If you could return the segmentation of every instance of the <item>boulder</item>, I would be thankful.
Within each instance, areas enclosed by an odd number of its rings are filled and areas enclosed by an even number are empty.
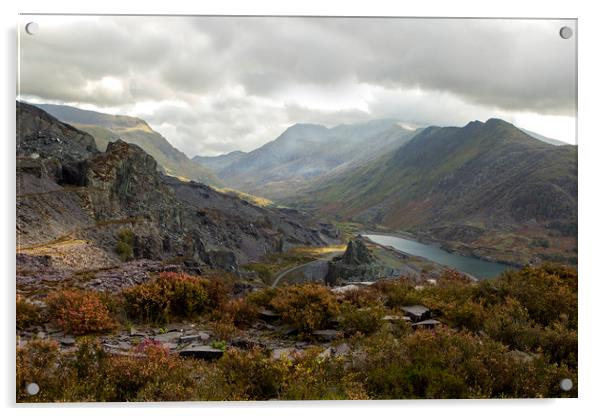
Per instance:
[[[200,341],[206,341],[210,339],[210,335],[208,333],[204,332],[200,332],[200,333],[189,335],[183,335],[179,337],[179,343],[185,344]]]
[[[213,360],[221,358],[224,352],[220,349],[214,348],[208,345],[194,345],[183,349],[178,352],[181,357],[190,357],[198,359],[209,360]]]
[[[431,317],[430,310],[426,307],[422,305],[412,305],[410,306],[403,306],[400,308],[404,311],[405,315],[409,317],[413,322],[417,322],[422,321]]]

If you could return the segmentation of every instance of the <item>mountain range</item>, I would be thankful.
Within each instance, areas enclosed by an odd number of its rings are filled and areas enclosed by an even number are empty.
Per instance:
[[[555,146],[536,139],[511,124],[499,119],[491,119],[484,123],[475,120],[463,127],[429,127],[419,132],[408,142],[397,149],[365,164],[331,175],[285,201],[295,206],[314,209],[342,220],[353,221],[411,232],[443,243],[449,248],[475,255],[509,261],[529,262],[534,252],[541,254],[540,258],[565,261],[575,258],[577,221],[577,147],[572,145]],[[548,239],[555,242],[550,246]]]
[[[238,200],[241,196],[249,206],[268,205],[267,197],[278,204],[313,213],[315,217],[362,224],[364,228],[409,232],[419,239],[438,243],[450,251],[516,264],[543,261],[576,262],[577,206],[577,147],[524,130],[502,120],[474,121],[463,127],[428,127],[414,129],[394,119],[384,119],[361,123],[340,125],[330,128],[315,124],[294,124],[274,140],[250,152],[237,151],[221,156],[188,158],[172,146],[141,119],[86,111],[66,106],[41,105],[67,125],[54,119],[43,122],[46,131],[72,138],[67,150],[63,141],[32,142],[21,139],[21,150],[29,155],[60,151],[62,162],[55,181],[60,185],[78,183],[82,161],[111,148],[107,143],[123,140],[138,146],[156,159],[161,170],[175,177],[194,178],[205,184],[228,187],[230,195],[218,194]],[[171,182],[163,175],[162,183],[178,190],[179,200],[188,198],[185,190],[195,193],[177,180]],[[32,107],[30,112],[43,111]]]
[[[343,171],[355,165],[360,165],[391,151],[408,141],[416,132],[391,119],[382,119],[359,124],[341,125],[331,128],[314,124],[296,124],[287,129],[276,139],[248,153],[238,151],[215,157],[196,157],[192,159],[213,170],[220,179],[229,187],[268,198],[281,198],[297,193],[308,181],[317,179],[336,171]]]

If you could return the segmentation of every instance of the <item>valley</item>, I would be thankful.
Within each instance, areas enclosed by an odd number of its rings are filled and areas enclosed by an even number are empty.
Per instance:
[[[74,401],[336,399],[424,397],[426,384],[434,397],[494,397],[572,396],[557,389],[557,377],[576,377],[576,271],[570,267],[576,254],[576,168],[573,147],[548,145],[499,120],[456,128],[407,129],[393,119],[331,128],[297,124],[257,151],[190,160],[179,165],[177,148],[155,157],[150,142],[138,130],[147,128],[142,120],[51,107],[56,116],[80,120],[70,124],[33,105],[17,102],[17,384],[39,379],[44,391],[36,397],[18,393],[18,401]],[[483,375],[491,356],[505,373],[519,374],[530,383],[510,386],[496,374]],[[436,378],[447,371],[470,373],[473,382]],[[123,124],[134,123],[135,136],[124,135]],[[413,381],[398,379],[409,373],[421,374]],[[184,178],[174,165],[198,176]],[[442,353],[440,345],[462,345]],[[394,381],[383,388],[383,373]],[[493,387],[478,391],[484,379]],[[510,329],[498,323],[510,320],[515,323]],[[33,358],[44,357],[41,368]],[[432,362],[442,366],[427,371]]]

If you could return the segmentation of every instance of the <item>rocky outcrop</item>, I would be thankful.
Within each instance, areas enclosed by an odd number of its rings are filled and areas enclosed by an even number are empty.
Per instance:
[[[95,142],[92,136],[69,125],[62,123],[44,111],[34,106],[17,101],[17,156],[49,158],[56,158],[67,161],[74,160],[83,160],[98,152]]]
[[[42,246],[53,245],[52,256],[66,256],[73,252],[73,242],[95,250],[102,250],[113,262],[121,262],[115,250],[119,238],[124,232],[131,236],[129,244],[134,259],[169,260],[175,259],[186,263],[187,267],[213,268],[235,272],[241,264],[257,259],[267,253],[276,252],[295,245],[324,245],[322,229],[319,225],[311,226],[308,218],[298,211],[259,207],[233,196],[221,193],[206,185],[194,182],[184,182],[158,172],[156,161],[138,146],[121,141],[110,142],[105,153],[98,153],[89,142],[89,136],[58,121],[35,107],[24,105],[27,110],[18,112],[21,125],[29,127],[18,130],[28,135],[36,130],[35,126],[45,123],[45,131],[63,132],[60,147],[47,148],[45,140],[18,138],[18,142],[28,143],[20,149],[28,165],[17,172],[19,188],[17,194],[17,238],[19,249],[27,249],[29,255],[36,255]],[[69,184],[60,181],[61,175],[48,174],[48,169],[54,163],[60,167],[69,164],[73,180]]]
[[[82,161],[98,153],[94,140],[92,136],[69,125],[62,123],[39,108],[22,102],[17,102],[17,146],[16,150],[17,156],[17,171],[32,174],[37,177],[49,177],[61,184],[80,184],[81,180],[79,173]]]
[[[358,236],[348,242],[346,250],[342,256],[335,257],[328,265],[328,271],[325,280],[328,285],[338,285],[346,281],[355,281],[374,280],[375,277],[387,275],[390,271],[386,270],[383,266],[374,262],[374,257],[370,251],[366,246],[362,237]]]
[[[373,259],[372,255],[366,246],[361,235],[348,242],[346,250],[341,258],[341,263],[348,265],[357,265],[368,264],[372,263]]]

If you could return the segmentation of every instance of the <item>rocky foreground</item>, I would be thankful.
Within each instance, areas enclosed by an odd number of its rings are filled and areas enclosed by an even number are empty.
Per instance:
[[[499,278],[475,283],[449,271],[435,282],[415,282],[405,278],[330,287],[314,283],[262,289],[243,288],[224,276],[202,277],[164,271],[147,281],[111,294],[96,291],[67,289],[53,291],[42,301],[21,298],[17,299],[17,401],[267,400],[272,399],[391,399],[414,398],[569,397],[577,396],[577,273],[567,268],[547,266],[510,272]],[[39,394],[29,395],[26,387],[35,382],[40,388]],[[567,391],[560,388],[560,380],[570,379],[574,387]]]

